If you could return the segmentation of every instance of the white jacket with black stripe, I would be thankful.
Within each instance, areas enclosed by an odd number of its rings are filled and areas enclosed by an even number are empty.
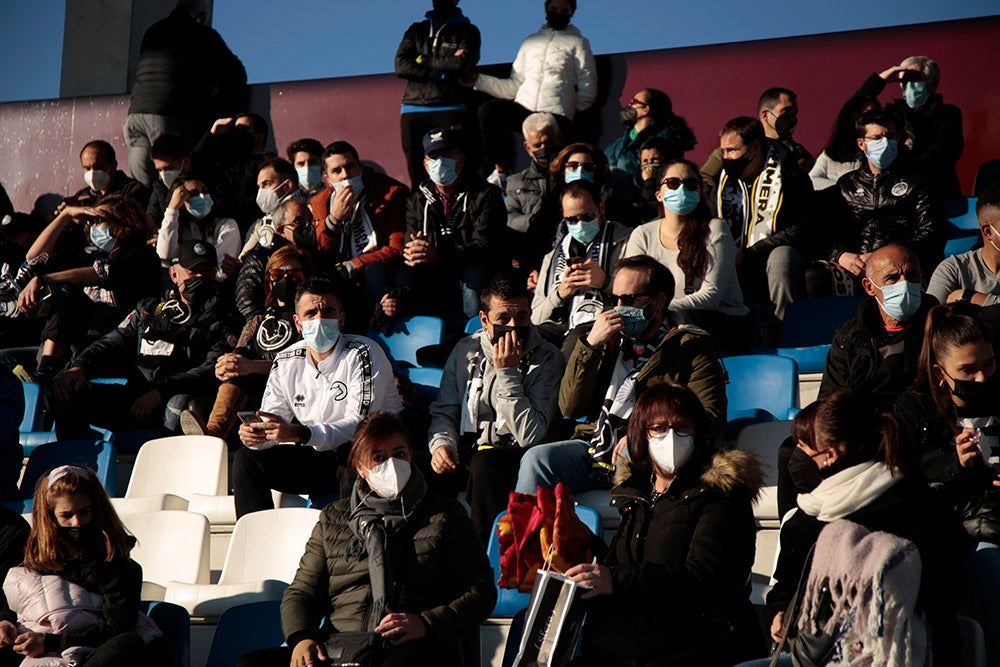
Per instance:
[[[315,366],[308,356],[305,342],[301,340],[276,356],[261,403],[261,410],[281,417],[288,421],[296,420],[310,429],[311,435],[307,445],[319,451],[334,450],[351,441],[358,423],[370,413],[383,410],[398,415],[403,409],[394,381],[391,365],[382,348],[375,342],[363,336],[342,334],[328,357]],[[267,449],[280,443],[269,441],[254,449]]]

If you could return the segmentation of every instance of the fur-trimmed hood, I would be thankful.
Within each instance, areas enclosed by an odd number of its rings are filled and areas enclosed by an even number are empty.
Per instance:
[[[709,489],[729,496],[741,488],[748,492],[753,500],[757,500],[764,485],[763,464],[758,455],[742,450],[730,449],[717,451],[713,456],[710,464],[700,476],[699,483],[695,482],[692,489],[686,493],[696,493],[703,489]],[[613,495],[631,496],[637,491],[644,493],[638,486],[648,486],[648,482],[638,485],[631,465],[619,466],[616,476],[617,487],[611,491]],[[677,479],[683,479],[683,471]]]

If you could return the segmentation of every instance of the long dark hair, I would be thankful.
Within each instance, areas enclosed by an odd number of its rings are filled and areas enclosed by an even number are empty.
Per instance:
[[[560,191],[565,184],[564,179],[565,164],[573,153],[587,153],[595,164],[594,181],[595,186],[600,190],[604,187],[611,184],[612,179],[610,167],[605,153],[589,143],[577,142],[566,146],[553,157],[550,163],[549,174],[551,190],[561,196]]]
[[[869,398],[848,390],[840,390],[818,400],[813,425],[815,448],[821,452],[834,446],[845,453],[847,461],[858,463],[873,459],[884,463],[893,473],[909,469],[900,444],[898,421],[889,413],[878,414],[871,409]]]
[[[715,452],[715,447],[709,435],[710,431],[708,417],[702,404],[696,395],[688,387],[678,384],[660,383],[649,387],[642,393],[636,402],[629,420],[627,434],[628,451],[632,467],[636,474],[648,476],[652,471],[647,433],[647,427],[656,416],[663,413],[675,418],[679,417],[692,422],[694,426],[694,455],[686,467],[701,470],[707,466]]]
[[[699,202],[693,211],[687,216],[687,220],[682,226],[677,239],[679,249],[678,262],[688,284],[704,277],[708,270],[710,259],[707,242],[710,231],[711,212],[706,201],[705,189],[699,169],[693,162],[683,159],[676,159],[664,164],[660,178],[661,183],[670,167],[679,164],[687,166],[695,173],[699,183]],[[663,204],[661,203],[661,214],[663,214]]]
[[[914,383],[914,389],[919,392],[930,395],[941,413],[945,417],[954,433],[959,433],[955,405],[952,399],[950,389],[947,384],[936,381],[933,368],[952,348],[982,341],[990,341],[987,330],[976,316],[974,307],[962,302],[954,302],[949,304],[936,306],[929,311],[925,322],[924,337],[919,358],[917,374]]]
[[[837,162],[848,162],[858,159],[860,152],[857,145],[856,138],[855,123],[866,109],[882,109],[881,105],[877,98],[869,96],[855,96],[847,100],[839,111],[835,119],[827,145],[824,150],[829,158]]]

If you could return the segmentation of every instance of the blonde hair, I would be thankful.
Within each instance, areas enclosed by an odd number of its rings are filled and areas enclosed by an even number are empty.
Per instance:
[[[104,538],[97,546],[98,552],[86,554],[98,560],[109,561],[127,557],[130,549],[126,531],[94,471],[88,467],[73,465],[53,469],[40,478],[36,485],[32,510],[32,528],[27,541],[24,564],[28,569],[43,573],[56,573],[62,570],[64,562],[78,555],[59,535],[54,509],[58,499],[77,494],[86,496],[91,501],[92,523]]]

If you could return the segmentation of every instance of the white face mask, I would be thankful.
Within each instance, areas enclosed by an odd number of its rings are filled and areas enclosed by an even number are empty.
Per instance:
[[[668,429],[665,433],[651,437],[648,442],[650,458],[664,474],[675,474],[677,470],[689,461],[694,452],[693,436],[676,433],[673,429]]]
[[[112,179],[110,175],[105,171],[93,169],[84,172],[84,180],[88,187],[97,192],[103,191],[107,189]]]
[[[401,458],[391,457],[368,470],[367,482],[372,491],[386,499],[393,499],[397,497],[410,479],[411,473],[411,467],[409,462]]]
[[[172,169],[166,169],[160,172],[161,181],[169,190],[175,178],[179,175],[180,171]]]
[[[280,198],[275,189],[259,188],[256,198],[256,202],[258,206],[265,215],[269,215],[276,209],[280,202]]]

